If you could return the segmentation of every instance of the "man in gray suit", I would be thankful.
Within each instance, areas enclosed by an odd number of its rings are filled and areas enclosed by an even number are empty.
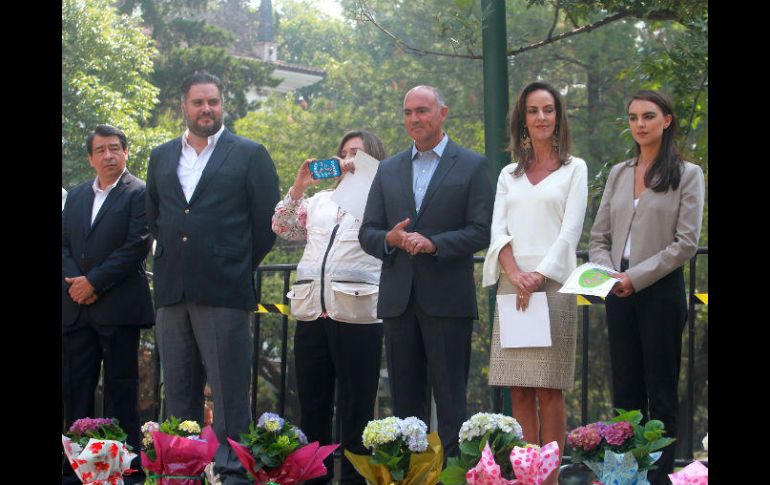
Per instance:
[[[359,235],[360,244],[366,252],[382,260],[377,316],[384,320],[384,332],[394,414],[400,417],[416,416],[428,422],[430,398],[427,385],[430,381],[437,406],[438,432],[447,457],[458,454],[458,432],[466,413],[466,391],[471,345],[472,321],[477,318],[477,312],[473,265],[473,253],[489,246],[493,201],[493,193],[485,157],[457,145],[443,132],[443,124],[449,111],[440,92],[432,86],[417,86],[406,94],[403,104],[404,123],[407,131],[414,140],[412,147],[380,163],[370,191]]]
[[[182,83],[181,109],[188,128],[183,136],[155,148],[151,153],[147,181],[147,212],[150,229],[157,242],[154,257],[154,292],[157,315],[156,333],[163,371],[168,415],[203,422],[205,382],[211,386],[214,405],[214,429],[220,442],[215,458],[215,471],[226,485],[250,483],[225,438],[238,439],[240,433],[247,432],[250,419],[249,388],[252,353],[250,315],[257,306],[253,272],[273,245],[275,236],[271,229],[271,217],[279,196],[278,179],[272,159],[263,145],[234,135],[223,126],[223,93],[221,80],[211,74],[198,72],[188,76]]]

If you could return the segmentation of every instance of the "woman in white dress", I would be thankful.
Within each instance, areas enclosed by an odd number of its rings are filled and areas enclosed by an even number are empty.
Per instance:
[[[510,387],[514,416],[522,426],[525,441],[542,445],[555,440],[563,450],[566,433],[566,409],[562,391],[573,386],[577,320],[577,310],[575,296],[556,293],[576,266],[576,248],[581,235],[587,201],[587,168],[584,160],[569,155],[571,141],[565,104],[560,94],[546,82],[533,82],[524,89],[510,114],[511,149],[515,161],[502,169],[497,184],[490,243],[484,266],[483,285],[488,287],[498,282],[497,294],[517,294],[516,308],[526,312],[532,292],[545,292],[548,304],[552,343],[551,347],[501,348],[498,312],[495,313],[490,359],[490,385]],[[544,484],[555,485],[558,473],[552,473]]]

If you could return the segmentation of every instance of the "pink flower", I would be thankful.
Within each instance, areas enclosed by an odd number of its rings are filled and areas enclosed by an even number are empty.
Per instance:
[[[631,424],[624,421],[610,424],[604,431],[603,436],[607,443],[614,446],[619,446],[624,444],[627,440],[633,436],[633,428]]]
[[[601,443],[602,438],[596,427],[590,425],[588,426],[580,427],[573,430],[568,436],[568,442],[571,447],[575,448],[579,447],[586,451],[589,451],[593,449]]]

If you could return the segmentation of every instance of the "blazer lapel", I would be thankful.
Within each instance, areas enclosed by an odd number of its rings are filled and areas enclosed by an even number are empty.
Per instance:
[[[415,224],[420,218],[425,211],[433,196],[436,192],[447,174],[449,173],[456,162],[456,148],[453,142],[450,139],[447,144],[437,167],[430,181],[427,189],[419,212]]]
[[[177,169],[180,161],[182,149],[182,139],[181,137],[173,141],[171,157],[165,160],[165,166],[162,172],[162,176],[168,178],[171,185],[178,198],[186,203],[186,198],[177,173]]]
[[[190,199],[189,204],[191,204],[198,198],[200,193],[204,190],[206,186],[213,178],[234,145],[234,141],[229,131],[225,129],[217,142],[216,146],[203,171],[200,179]]]
[[[89,234],[104,216],[104,214],[108,211],[115,201],[126,188],[126,187],[130,182],[127,176],[130,172],[126,171],[121,177],[117,185],[110,191],[96,216],[87,233]]]
[[[404,154],[400,161],[400,166],[399,170],[402,187],[407,203],[411,220],[416,221],[417,216],[413,188],[413,167],[411,157],[411,149],[408,149]]]
[[[83,228],[85,228],[85,234],[87,235],[90,233],[92,225],[91,222],[93,206],[95,195],[93,190],[90,186],[88,190],[85,191],[85,196],[82,200],[83,207],[82,208],[83,224]]]
[[[633,217],[635,212],[634,201],[634,166],[630,167],[624,167],[622,172],[619,177],[617,189],[615,189],[618,193],[623,194],[621,199],[622,201],[617,224],[618,230],[614,233],[623,238],[622,240],[613,241],[613,248],[617,261],[612,261],[619,267],[623,252],[630,230]]]

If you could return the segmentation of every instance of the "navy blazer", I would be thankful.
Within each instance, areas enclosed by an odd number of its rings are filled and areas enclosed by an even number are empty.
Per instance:
[[[82,311],[88,311],[90,320],[100,325],[129,325],[148,327],[154,325],[154,313],[145,268],[145,262],[151,243],[145,208],[145,183],[126,171],[104,201],[92,225],[91,220],[94,197],[91,180],[80,184],[69,192],[62,215],[62,329],[73,325]],[[98,299],[90,305],[79,305],[70,298],[64,277],[73,277],[85,275],[98,294]]]
[[[405,312],[413,287],[418,304],[429,315],[439,317],[462,318],[478,318],[473,259],[474,252],[488,247],[494,196],[486,158],[456,144],[450,138],[427,189],[420,212],[416,213],[412,183],[411,148],[381,162],[371,186],[359,235],[359,240],[364,251],[382,260],[377,318],[396,318]],[[386,255],[384,244],[386,234],[394,225],[408,217],[411,223],[405,228],[409,232],[416,231],[432,240],[438,249],[435,256],[422,253],[412,256],[400,249]]]
[[[271,219],[279,196],[278,177],[272,160],[265,146],[235,135],[225,128],[188,203],[176,173],[182,150],[181,137],[152,149],[148,169],[147,192],[147,211],[150,230],[157,241],[154,256],[154,292],[156,308],[180,302],[183,298],[199,304],[249,310],[257,309],[253,272],[272,247],[276,237],[271,228]]]

